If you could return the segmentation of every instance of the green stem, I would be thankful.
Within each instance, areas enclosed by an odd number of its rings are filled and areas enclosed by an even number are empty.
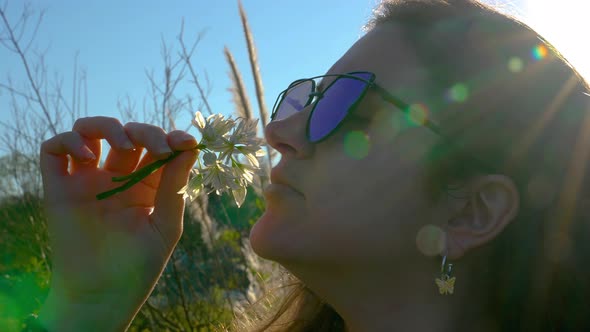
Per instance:
[[[168,162],[176,158],[181,152],[177,151],[165,159],[155,161],[127,175],[112,178],[112,182],[121,182],[139,177],[144,178],[148,176],[154,172],[162,166]]]
[[[140,182],[148,176],[152,174],[167,163],[174,159],[184,151],[175,151],[174,153],[165,159],[155,161],[135,171],[130,174],[124,176],[114,177],[112,179],[113,182],[119,182],[128,181],[120,186],[110,190],[97,194],[96,197],[98,200],[102,200],[128,189],[139,182]],[[206,148],[206,146],[200,144],[194,149],[202,149]]]
[[[102,200],[114,195],[118,193],[126,190],[142,180],[143,180],[144,177],[138,177],[130,180],[121,186],[115,188],[111,190],[97,194],[96,197],[98,200]]]

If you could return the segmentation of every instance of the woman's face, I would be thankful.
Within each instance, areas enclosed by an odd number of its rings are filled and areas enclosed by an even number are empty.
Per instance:
[[[436,210],[427,198],[425,185],[423,159],[429,148],[437,139],[436,135],[425,127],[418,125],[398,108],[383,101],[375,91],[370,90],[357,108],[329,138],[316,144],[310,143],[306,137],[306,128],[311,106],[285,119],[272,122],[267,126],[265,134],[269,144],[281,154],[281,160],[271,172],[272,183],[265,192],[267,210],[254,226],[250,236],[252,246],[259,255],[286,264],[300,264],[325,266],[381,264],[385,261],[395,262],[399,257],[417,254],[416,237],[421,227],[428,223],[435,223]],[[370,71],[376,74],[376,82],[399,98],[410,104],[421,102],[419,85],[426,79],[412,49],[403,42],[398,26],[384,25],[371,31],[356,43],[326,74],[341,74],[354,71]],[[328,84],[334,78],[326,78]]]

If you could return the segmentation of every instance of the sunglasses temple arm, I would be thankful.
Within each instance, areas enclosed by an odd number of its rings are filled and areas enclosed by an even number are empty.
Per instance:
[[[384,100],[395,106],[407,114],[410,110],[411,106],[391,94],[386,90],[378,85],[374,84],[373,83],[373,87],[377,90]],[[441,131],[439,127],[428,119],[425,119],[424,127],[425,126],[432,130],[436,134],[440,136],[444,136]]]

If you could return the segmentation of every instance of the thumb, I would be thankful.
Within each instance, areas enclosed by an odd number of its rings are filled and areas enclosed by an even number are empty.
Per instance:
[[[189,175],[198,155],[198,151],[193,150],[189,150],[183,152],[171,161],[165,166],[160,179],[160,185],[156,194],[154,205],[154,210],[152,216],[152,221],[167,239],[176,239],[180,236],[182,229],[182,221],[184,209],[184,200],[182,194],[178,194],[181,188],[187,184]]]

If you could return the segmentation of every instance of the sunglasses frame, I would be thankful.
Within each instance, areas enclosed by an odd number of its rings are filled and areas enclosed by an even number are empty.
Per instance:
[[[334,133],[342,124],[347,115],[355,110],[358,105],[363,99],[370,88],[379,94],[383,100],[395,106],[406,114],[410,110],[410,105],[404,102],[390,93],[385,89],[375,82],[376,76],[374,73],[367,71],[355,71],[344,74],[332,74],[315,76],[310,78],[300,79],[291,83],[288,88],[280,92],[275,102],[271,116],[272,122],[277,114],[279,108],[287,95],[288,91],[298,85],[308,81],[312,83],[311,93],[306,103],[303,108],[308,106],[316,99],[307,121],[306,128],[306,136],[309,142],[314,143],[318,143],[326,139]],[[367,84],[362,91],[346,112],[346,114],[338,124],[327,134],[318,140],[312,140],[310,136],[310,123],[317,106],[322,99],[324,95],[339,79],[352,79],[361,81]],[[322,91],[318,91],[315,80],[319,78],[325,78],[328,77],[337,77]],[[439,127],[428,119],[422,124],[439,136],[443,136]],[[370,74],[369,81],[356,75],[360,74]]]
[[[380,95],[383,100],[393,105],[406,114],[408,114],[411,106],[387,91],[387,90],[375,82],[376,76],[374,73],[367,71],[355,71],[344,74],[332,74],[315,76],[310,78],[300,79],[291,83],[288,88],[280,92],[275,102],[271,116],[272,123],[280,105],[284,99],[287,91],[297,85],[308,80],[312,82],[312,92],[304,108],[310,105],[315,97],[321,97],[316,100],[314,105],[307,120],[306,134],[308,141],[315,144],[320,142],[326,139],[340,127],[346,117],[355,109],[358,104],[365,96],[368,89],[372,89]],[[313,142],[309,136],[309,126],[313,112],[324,93],[340,78],[349,78],[365,82],[367,85],[354,103],[350,106],[345,115],[335,128],[319,140]],[[434,133],[443,139],[444,144],[455,149],[461,149],[455,142],[444,135],[441,129],[438,125],[426,118],[422,125],[426,127]],[[471,152],[464,155],[473,162],[478,168],[487,172],[496,172],[496,168],[474,156]],[[337,77],[322,91],[318,93],[315,79],[326,77]],[[354,75],[357,74],[371,74],[370,80],[366,80]]]

